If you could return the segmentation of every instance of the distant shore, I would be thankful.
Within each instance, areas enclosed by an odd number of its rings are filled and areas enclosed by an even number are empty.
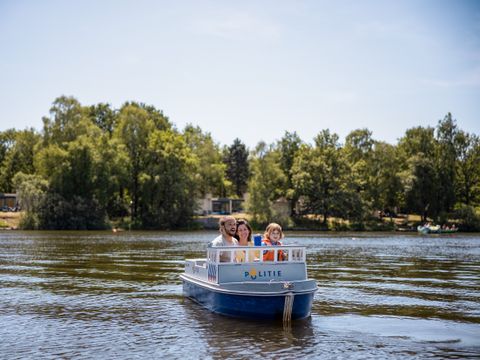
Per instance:
[[[355,227],[347,223],[337,219],[329,220],[329,226],[326,227],[317,221],[309,220],[304,224],[292,225],[282,224],[285,231],[308,231],[331,232],[354,231],[363,232],[403,232],[407,233],[412,232],[417,232],[417,225],[421,220],[419,216],[413,215],[380,219],[372,225],[361,228]],[[15,230],[20,229],[20,224],[22,212],[0,212],[0,230]],[[218,230],[218,220],[222,215],[213,214],[206,216],[200,216],[195,218],[196,230]],[[128,230],[125,227],[112,225],[112,232],[118,232]],[[232,215],[237,218],[249,218],[248,214],[241,213]],[[262,227],[254,228],[254,232],[261,232]]]

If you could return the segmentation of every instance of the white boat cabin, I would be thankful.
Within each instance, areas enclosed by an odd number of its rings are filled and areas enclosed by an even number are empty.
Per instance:
[[[306,252],[304,246],[282,245],[284,246],[271,246],[243,247],[239,246],[225,247],[207,247],[207,259],[187,259],[185,262],[185,274],[193,278],[214,284],[219,284],[245,282],[300,281],[307,279],[306,260]],[[264,260],[263,254],[270,251],[273,253],[272,260]]]

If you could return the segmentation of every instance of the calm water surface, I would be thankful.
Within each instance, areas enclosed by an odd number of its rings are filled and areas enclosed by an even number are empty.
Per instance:
[[[319,289],[314,300],[311,318],[293,323],[290,327],[274,322],[259,322],[233,319],[213,314],[182,296],[182,287],[178,277],[182,271],[184,257],[203,257],[206,244],[217,235],[213,232],[173,233],[163,232],[135,233],[17,232],[0,232],[0,359],[99,358],[133,359],[174,358],[192,359],[255,358],[289,359],[293,358],[328,359],[428,358],[449,359],[480,358],[480,235],[450,235],[422,237],[416,235],[288,233],[285,243],[306,245],[308,249],[308,275],[318,281]]]

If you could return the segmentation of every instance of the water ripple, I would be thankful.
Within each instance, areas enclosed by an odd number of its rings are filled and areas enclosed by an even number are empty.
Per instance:
[[[216,236],[216,232],[127,232],[115,234],[104,232],[0,232],[0,358],[21,359],[81,358],[86,359],[109,358],[128,359],[137,358],[240,359],[249,358],[290,359],[294,357],[305,359],[370,359],[479,358],[480,345],[477,339],[480,332],[480,237],[476,235],[448,237],[419,237],[410,235],[360,234],[297,233],[287,234],[286,243],[307,245],[309,275],[318,280],[319,290],[315,295],[311,318],[286,326],[282,324],[232,319],[211,313],[182,296],[182,288],[178,275],[182,272],[184,257],[203,257],[206,243]]]

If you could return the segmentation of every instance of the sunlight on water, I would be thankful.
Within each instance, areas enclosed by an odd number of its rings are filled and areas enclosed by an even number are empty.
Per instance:
[[[299,233],[287,234],[286,243],[307,245],[309,275],[317,280],[319,290],[315,295],[311,318],[295,322],[288,328],[277,322],[270,323],[233,319],[211,313],[183,296],[179,275],[183,270],[183,259],[204,256],[205,245],[216,236],[216,232],[126,232],[122,234],[77,232],[0,232],[0,358],[224,358],[290,358],[325,359],[348,358],[358,359],[397,358],[480,358],[480,235],[420,237],[414,235]]]

